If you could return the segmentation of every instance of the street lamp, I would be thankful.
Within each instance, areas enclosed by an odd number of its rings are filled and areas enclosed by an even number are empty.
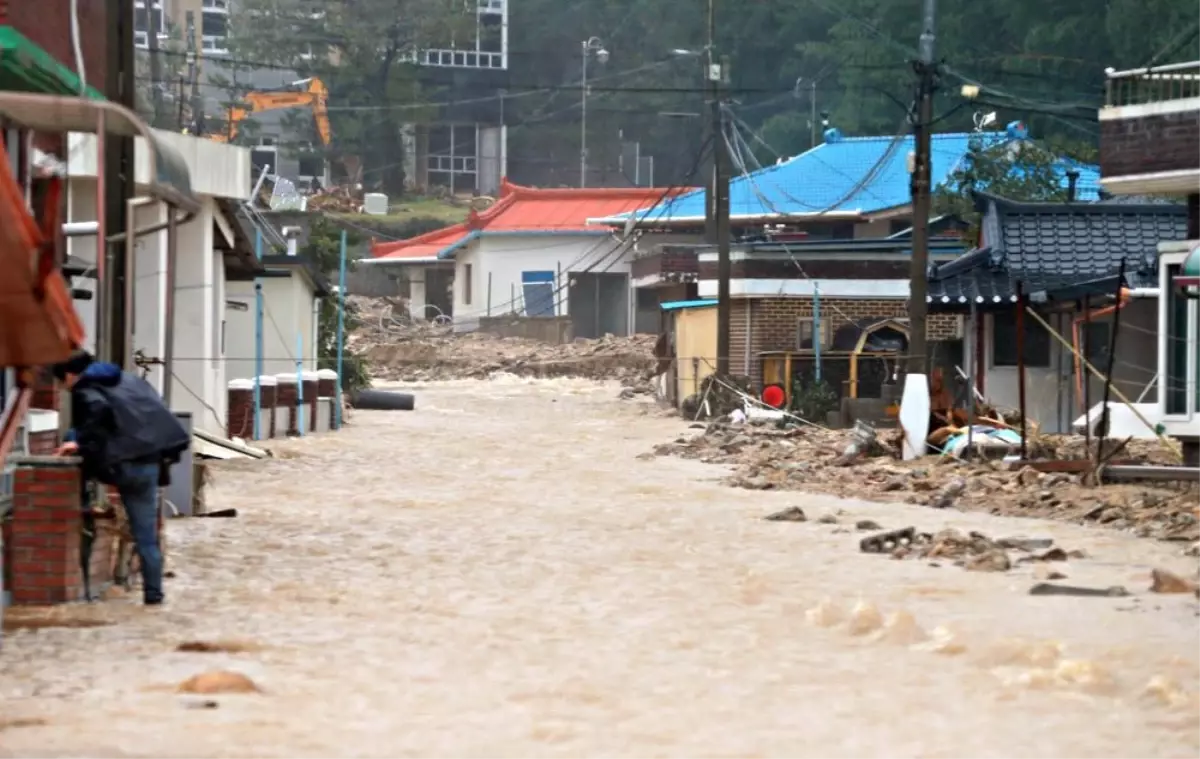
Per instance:
[[[598,37],[593,36],[581,43],[582,51],[582,65],[581,88],[582,92],[581,111],[580,183],[581,188],[586,187],[587,165],[587,149],[586,144],[588,83],[587,85],[588,65],[589,56],[594,55],[600,64],[606,63],[609,57],[609,52]]]

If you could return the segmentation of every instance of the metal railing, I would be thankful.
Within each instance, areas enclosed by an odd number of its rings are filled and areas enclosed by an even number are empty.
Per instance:
[[[1105,105],[1111,107],[1151,104],[1200,97],[1200,61],[1188,62],[1121,71],[1106,68]]]

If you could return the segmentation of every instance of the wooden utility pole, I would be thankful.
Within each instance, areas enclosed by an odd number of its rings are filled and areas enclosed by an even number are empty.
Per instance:
[[[704,70],[703,92],[706,104],[710,110],[710,117],[705,126],[705,144],[710,151],[710,158],[703,162],[706,168],[705,217],[705,242],[710,245],[717,245],[716,217],[714,201],[716,196],[716,153],[719,135],[715,128],[719,125],[719,107],[716,82],[711,74],[715,62],[715,0],[708,0],[707,9],[707,44],[703,60]]]
[[[929,425],[930,401],[927,373],[928,357],[926,322],[927,318],[927,269],[929,257],[929,221],[931,206],[931,133],[933,122],[933,96],[936,83],[936,65],[934,61],[936,0],[925,0],[918,58],[913,64],[917,77],[917,115],[913,124],[914,148],[911,182],[913,237],[908,310],[910,331],[907,367],[902,395],[899,420],[903,433],[902,456],[906,461],[925,455]]]
[[[128,323],[126,305],[132,283],[126,277],[127,263],[124,243],[109,245],[106,239],[97,240],[97,256],[106,256],[107,265],[101,268],[107,275],[108,283],[100,282],[102,297],[98,306],[108,315],[97,353],[103,359],[125,367],[130,352],[129,337],[132,325]],[[105,94],[111,100],[135,112],[134,7],[133,2],[111,2],[107,6]],[[127,214],[127,201],[134,195],[134,139],[130,136],[102,136],[104,151],[103,173],[105,204],[105,234],[109,236],[129,232],[133,225]]]
[[[926,331],[927,311],[927,271],[929,256],[931,197],[931,136],[933,117],[933,98],[936,81],[936,65],[934,61],[936,0],[924,0],[923,22],[919,45],[919,58],[914,64],[918,81],[918,104],[916,121],[913,125],[914,141],[914,163],[911,178],[913,225],[913,245],[910,276],[910,297],[908,307],[910,330],[908,373],[920,375],[927,375],[928,355]]]
[[[710,129],[712,134],[713,166],[709,220],[706,227],[714,238],[718,249],[718,293],[717,376],[728,377],[731,339],[731,313],[730,290],[731,270],[730,251],[731,239],[730,216],[730,174],[729,157],[726,143],[723,92],[728,76],[729,63],[726,57],[717,62],[715,54],[715,0],[709,0],[709,37],[706,78],[710,97]]]

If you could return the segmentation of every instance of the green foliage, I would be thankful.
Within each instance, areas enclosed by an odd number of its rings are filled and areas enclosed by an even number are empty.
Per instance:
[[[328,87],[329,115],[333,139],[326,158],[359,157],[371,171],[363,177],[367,188],[379,187],[393,196],[401,195],[404,186],[402,124],[427,120],[430,114],[423,107],[414,63],[419,40],[448,40],[474,22],[474,3],[455,0],[239,0],[230,16],[232,58],[293,69],[300,78],[317,77]],[[311,116],[294,116],[295,124],[312,124]],[[321,145],[312,126],[312,144]]]
[[[299,252],[310,259],[326,277],[336,284],[339,274],[341,228],[322,216],[315,216],[310,226],[308,242]],[[326,298],[320,303],[319,321],[318,368],[337,370],[337,339],[339,294]],[[348,392],[370,386],[369,365],[365,356],[344,348],[343,357],[343,390]],[[359,313],[351,304],[347,303],[344,318],[344,330],[347,335],[363,324]],[[347,246],[357,245],[363,241],[351,230],[347,230]],[[353,267],[353,261],[347,261],[347,271]]]
[[[824,380],[816,380],[812,374],[805,376],[797,376],[793,381],[791,408],[794,413],[804,419],[817,424],[824,424],[828,413],[837,409],[839,405],[839,399],[838,395],[832,386]]]
[[[973,191],[983,191],[1017,201],[1063,202],[1068,200],[1068,190],[1063,181],[1063,173],[1069,160],[1094,160],[1094,150],[1087,146],[1069,145],[1058,141],[1044,147],[1032,142],[986,147],[974,146],[961,167],[955,170],[944,185],[935,190],[933,197],[933,210],[936,215],[953,215],[969,223],[968,238],[977,241],[980,215],[976,209],[972,195]]]

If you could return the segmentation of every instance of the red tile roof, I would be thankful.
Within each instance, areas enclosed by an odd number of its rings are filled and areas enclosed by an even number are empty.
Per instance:
[[[379,243],[372,246],[372,256],[376,258],[399,259],[418,259],[435,258],[439,253],[473,233],[561,232],[566,233],[590,232],[607,233],[611,228],[587,224],[587,219],[606,217],[655,205],[666,196],[672,196],[691,191],[691,188],[587,188],[541,189],[516,185],[504,179],[498,201],[482,213],[471,210],[466,221],[403,241]]]

